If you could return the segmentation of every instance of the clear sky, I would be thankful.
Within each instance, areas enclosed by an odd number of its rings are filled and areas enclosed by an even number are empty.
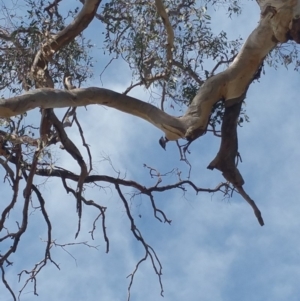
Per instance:
[[[300,252],[299,232],[300,228],[300,147],[299,98],[298,94],[299,74],[291,69],[280,68],[276,71],[266,67],[266,74],[249,89],[246,108],[251,122],[239,129],[239,148],[243,161],[239,166],[245,180],[245,189],[255,201],[263,214],[265,226],[260,227],[249,205],[236,193],[228,201],[219,193],[211,195],[205,193],[196,195],[191,189],[184,194],[180,189],[155,195],[157,205],[172,221],[171,225],[161,223],[154,218],[149,199],[138,196],[130,201],[132,213],[145,239],[155,250],[163,266],[164,300],[160,296],[160,286],[149,260],[141,265],[132,287],[131,300],[202,301],[293,301],[299,300]],[[37,286],[39,297],[33,296],[31,283],[24,292],[20,300],[64,300],[107,301],[126,300],[129,281],[126,277],[132,272],[137,262],[144,254],[143,248],[132,236],[130,225],[123,206],[113,186],[104,186],[86,190],[85,197],[108,207],[106,214],[107,231],[110,241],[110,252],[106,255],[100,222],[93,242],[89,234],[96,213],[87,207],[83,208],[82,228],[79,236],[75,242],[87,241],[92,245],[98,246],[98,250],[82,246],[74,246],[52,249],[52,257],[60,266],[61,270],[56,269],[54,265],[48,264],[39,275]],[[164,173],[176,168],[182,169],[182,177],[187,176],[188,167],[179,158],[175,143],[168,144],[165,152],[157,142],[163,133],[144,121],[106,107],[94,106],[79,110],[87,143],[91,145],[96,173],[117,176],[114,169],[120,172],[120,177],[137,181],[146,186],[155,184],[144,164],[153,167]],[[36,183],[44,183],[40,188],[47,202],[47,209],[53,225],[53,236],[60,244],[73,242],[77,227],[77,215],[72,197],[66,194],[59,181],[55,179],[36,179]],[[44,256],[44,244],[41,240],[46,239],[46,226],[39,211],[32,211],[27,233],[21,240],[18,251],[13,257],[14,265],[7,270],[7,278],[14,290],[18,292],[24,283],[24,278],[18,283],[17,274],[23,269],[29,269]],[[219,143],[218,139],[206,136],[191,144],[189,159],[193,166],[191,178],[197,186],[214,188],[223,178],[218,171],[210,171],[205,168],[217,153]],[[253,1],[244,6],[244,12],[240,17],[228,18],[224,10],[211,11],[213,28],[217,32],[223,29],[230,33],[230,37],[246,37],[255,27],[259,19],[257,4]],[[121,62],[114,62],[102,78],[103,87],[123,92],[130,83],[130,73]],[[94,79],[86,86],[93,85],[101,86],[99,75],[107,61],[97,47],[101,47],[101,39],[98,34],[100,22],[95,20],[87,32],[97,46],[93,53],[97,61]],[[58,165],[77,171],[76,163],[68,156],[58,150],[53,151]],[[149,92],[137,88],[132,95],[147,101]],[[2,284],[0,288],[0,300],[10,301],[11,297]],[[71,138],[81,146],[81,142],[76,131],[69,131]],[[176,182],[176,175],[164,179],[169,182]],[[3,183],[1,189],[3,203],[6,195]],[[103,161],[104,157],[110,157],[114,170],[108,161]],[[132,190],[126,189],[128,199]],[[11,217],[11,223],[15,225],[15,220]]]

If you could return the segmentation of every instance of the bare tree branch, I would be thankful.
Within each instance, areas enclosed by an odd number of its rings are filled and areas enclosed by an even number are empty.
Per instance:
[[[5,271],[3,267],[3,265],[0,266],[0,267],[2,274],[2,281],[7,289],[10,293],[14,301],[17,301],[17,299],[13,291],[8,283],[5,278]]]
[[[81,169],[81,172],[78,181],[77,189],[76,193],[77,201],[77,210],[79,218],[78,229],[75,238],[78,236],[80,229],[80,224],[82,212],[82,208],[81,199],[83,186],[85,179],[88,174],[87,167],[80,152],[74,143],[70,140],[65,131],[63,125],[52,111],[50,111],[49,114],[49,118],[58,133],[60,140],[64,147],[67,151],[78,163]]]
[[[162,266],[156,254],[152,247],[147,244],[142,235],[140,231],[136,226],[133,218],[130,211],[127,201],[124,196],[118,184],[115,184],[116,189],[124,205],[126,212],[127,215],[130,221],[131,229],[131,231],[136,239],[141,242],[145,250],[145,255],[137,264],[134,270],[128,277],[130,277],[130,282],[128,288],[128,296],[127,300],[129,301],[130,299],[131,288],[132,286],[134,277],[141,263],[146,260],[149,256],[154,270],[158,277],[160,285],[161,291],[161,296],[163,296],[163,287],[161,279],[162,273]]]

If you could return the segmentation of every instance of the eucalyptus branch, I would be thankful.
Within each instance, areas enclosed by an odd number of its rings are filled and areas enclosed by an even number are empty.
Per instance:
[[[155,4],[157,9],[157,11],[161,18],[165,27],[167,35],[167,41],[166,46],[167,50],[167,54],[166,56],[168,64],[168,69],[167,73],[169,73],[171,68],[173,59],[174,43],[174,31],[169,19],[167,12],[163,3],[163,0],[155,0]]]

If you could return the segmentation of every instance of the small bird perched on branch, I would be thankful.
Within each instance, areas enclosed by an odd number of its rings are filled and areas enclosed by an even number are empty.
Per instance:
[[[63,122],[63,126],[66,127],[72,126],[72,124],[74,120],[70,121],[70,117],[74,115],[75,115],[76,109],[78,107],[72,107],[71,109],[70,107],[64,118]],[[64,75],[63,82],[64,86],[66,90],[71,90],[76,89],[76,85],[75,87],[72,82],[72,77],[68,75],[69,76]]]
[[[76,89],[76,85],[75,87],[72,82],[72,77],[70,76],[64,76],[64,79],[63,83],[66,90],[69,90]]]
[[[164,150],[166,150],[166,144],[169,140],[165,137],[161,137],[159,140],[159,143]]]

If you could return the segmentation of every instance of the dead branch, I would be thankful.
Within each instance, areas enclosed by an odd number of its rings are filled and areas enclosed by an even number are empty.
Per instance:
[[[225,108],[225,111],[222,123],[221,131],[222,135],[220,148],[218,153],[214,160],[209,164],[207,168],[212,170],[215,168],[221,171],[225,179],[234,185],[234,186],[241,195],[252,207],[260,225],[263,227],[264,223],[259,210],[253,200],[247,195],[242,187],[244,183],[244,181],[237,167],[236,161],[238,154],[237,122],[245,95],[243,95],[238,101],[238,102],[231,106]]]
[[[152,266],[159,280],[161,290],[161,294],[163,297],[163,287],[161,278],[162,274],[162,266],[159,259],[156,254],[156,253],[151,246],[146,243],[140,231],[136,226],[133,218],[130,211],[127,200],[125,198],[118,184],[115,184],[116,189],[124,205],[126,212],[127,215],[130,221],[131,229],[131,231],[136,239],[141,242],[145,250],[145,255],[137,264],[134,270],[128,277],[130,277],[130,282],[128,288],[128,296],[127,300],[129,301],[130,299],[130,295],[131,289],[133,282],[134,277],[141,263],[146,260],[149,255],[152,265]]]
[[[80,224],[82,212],[82,208],[81,199],[83,186],[85,179],[88,174],[87,167],[79,150],[73,142],[71,141],[66,133],[64,128],[62,122],[60,122],[56,116],[53,111],[50,111],[48,117],[51,122],[55,128],[62,144],[68,153],[76,160],[79,165],[81,169],[81,172],[78,181],[76,194],[77,202],[77,210],[79,219],[78,230],[76,234],[76,238],[79,233],[80,229]]]
[[[2,282],[5,286],[6,288],[10,293],[14,301],[17,301],[17,299],[13,291],[7,281],[5,277],[5,271],[2,264],[1,266],[0,264],[1,273],[2,271],[2,277],[1,275]]]
[[[74,116],[74,120],[78,128],[83,145],[86,149],[88,154],[89,160],[89,171],[87,173],[89,174],[92,170],[93,169],[92,162],[92,157],[90,149],[88,144],[86,143],[83,131],[79,121],[75,112]]]
[[[220,191],[222,192],[222,188],[225,188],[229,185],[225,183],[218,184],[215,188],[203,188],[199,187],[189,180],[182,180],[170,185],[160,186],[157,185],[149,187],[148,188],[142,185],[137,182],[131,180],[127,180],[119,178],[115,178],[110,176],[104,175],[89,175],[85,178],[84,183],[103,182],[111,183],[112,184],[116,184],[128,187],[132,187],[140,191],[141,193],[146,194],[150,192],[161,192],[171,190],[175,188],[178,188],[184,191],[186,190],[185,185],[191,187],[196,193],[203,192],[214,193]],[[58,177],[63,179],[67,179],[75,181],[79,181],[79,176],[67,170],[61,169],[55,167],[50,169],[37,169],[36,172],[37,175],[48,177]]]
[[[105,223],[106,218],[105,214],[106,208],[98,204],[92,200],[86,200],[82,195],[81,197],[81,201],[85,204],[89,206],[92,206],[96,208],[100,211],[100,213],[96,218],[93,223],[93,228],[91,232],[90,231],[92,239],[94,239],[93,234],[96,227],[95,224],[99,217],[101,216],[102,218],[102,230],[104,239],[106,243],[106,253],[110,252],[109,251],[109,241],[106,229],[106,221]],[[67,193],[71,192],[74,196],[76,199],[77,195],[76,192],[70,187],[67,184],[65,178],[62,178],[63,185],[67,192]]]
[[[32,185],[33,180],[38,161],[39,153],[40,155],[41,148],[38,148],[35,152],[33,159],[32,164],[30,168],[27,180],[27,183],[23,192],[24,200],[23,210],[22,215],[22,223],[17,232],[13,233],[9,233],[6,235],[0,238],[0,242],[8,238],[10,238],[14,241],[12,245],[7,252],[2,255],[0,259],[0,267],[7,260],[9,256],[17,250],[18,244],[21,237],[25,232],[27,228],[28,222],[28,211],[30,200]]]

